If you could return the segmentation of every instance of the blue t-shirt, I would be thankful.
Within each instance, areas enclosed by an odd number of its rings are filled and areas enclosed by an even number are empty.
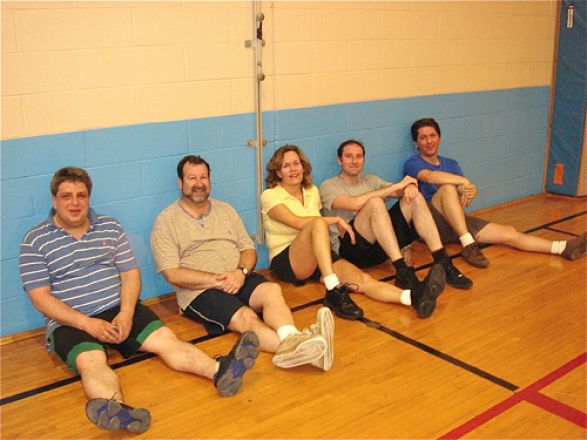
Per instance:
[[[438,166],[430,163],[424,160],[418,155],[414,155],[407,160],[404,164],[403,175],[407,175],[416,178],[420,171],[425,169],[433,171],[439,171],[446,172],[461,176],[464,176],[463,172],[457,161],[452,159],[441,156],[438,156],[440,163]],[[428,202],[438,189],[438,185],[422,182],[417,183],[420,191]]]

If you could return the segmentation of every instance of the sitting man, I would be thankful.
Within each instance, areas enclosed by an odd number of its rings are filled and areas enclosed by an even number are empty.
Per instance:
[[[334,321],[328,308],[319,308],[316,322],[306,331],[301,332],[297,330],[290,310],[285,302],[279,284],[269,282],[260,274],[253,272],[257,261],[257,254],[253,243],[236,211],[228,204],[209,197],[211,189],[209,164],[199,156],[187,155],[177,165],[178,184],[181,194],[179,199],[164,210],[157,218],[151,236],[152,251],[157,269],[175,289],[181,313],[194,320],[203,324],[210,334],[220,334],[228,330],[243,333],[254,331],[259,337],[261,350],[274,353],[273,362],[278,367],[289,368],[304,364],[310,364],[325,371],[331,368],[334,357],[333,341]]]
[[[441,141],[441,132],[438,122],[431,118],[423,118],[414,122],[411,127],[411,135],[418,152],[404,163],[404,174],[418,179],[420,189],[428,202],[443,243],[460,242],[462,246],[462,256],[470,264],[476,267],[486,268],[490,264],[477,243],[503,244],[525,251],[549,253],[561,255],[568,260],[576,260],[586,252],[586,233],[569,241],[552,241],[519,232],[513,226],[494,223],[475,217],[466,215],[464,209],[469,206],[477,194],[477,187],[465,176],[457,161],[439,155],[439,148]]]
[[[74,373],[79,373],[88,399],[86,406],[87,417],[100,428],[108,430],[127,429],[135,433],[145,432],[150,426],[151,415],[145,408],[134,408],[125,404],[118,378],[107,362],[105,346],[110,346],[119,351],[125,358],[140,350],[157,354],[174,370],[195,374],[212,379],[221,396],[233,396],[241,386],[243,374],[254,365],[258,352],[258,339],[252,331],[241,337],[228,355],[214,360],[194,346],[178,339],[173,332],[162,323],[153,312],[138,301],[141,288],[140,273],[134,256],[121,225],[112,217],[97,214],[89,207],[92,183],[87,171],[74,167],[66,167],[57,171],[51,181],[53,208],[46,219],[29,231],[22,240],[20,251],[20,269],[23,285],[33,304],[44,315],[47,326],[47,348],[64,361]]]
[[[396,269],[396,286],[405,289],[413,289],[420,283],[412,267],[408,267],[400,250],[421,236],[432,253],[433,260],[442,266],[446,274],[446,282],[456,288],[466,289],[472,286],[472,281],[459,272],[452,262],[442,244],[432,217],[424,199],[418,190],[417,181],[411,177],[405,177],[398,183],[389,183],[374,175],[362,174],[365,162],[365,148],[358,140],[346,140],[337,149],[337,161],[341,168],[340,174],[324,181],[319,187],[323,209],[323,216],[340,216],[352,225],[355,235],[355,244],[352,243],[348,234],[338,237],[338,231],[331,226],[330,233],[332,249],[342,257],[362,268],[379,264],[389,258]],[[388,210],[384,201],[392,197],[401,199]]]

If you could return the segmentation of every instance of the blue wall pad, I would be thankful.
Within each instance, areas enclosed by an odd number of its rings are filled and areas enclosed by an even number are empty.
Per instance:
[[[547,191],[568,195],[577,195],[583,138],[583,131],[587,98],[587,47],[585,43],[587,39],[587,2],[564,0],[561,5],[561,10],[559,28],[559,41],[551,141],[548,163]],[[573,27],[567,28],[569,6],[573,6]]]
[[[94,180],[92,206],[99,212],[112,215],[119,219],[126,230],[139,262],[143,280],[142,299],[171,292],[171,287],[155,272],[149,242],[150,231],[157,214],[178,197],[176,164],[186,153],[200,154],[211,163],[212,196],[231,203],[239,211],[249,232],[256,233],[255,150],[246,146],[247,141],[254,138],[255,118],[251,113],[185,121],[136,125],[3,141],[1,145],[1,223],[1,336],[42,326],[41,315],[33,308],[21,286],[18,270],[19,243],[25,232],[48,215],[50,207],[49,180],[56,169],[69,164],[86,168]],[[268,142],[263,154],[266,162],[277,147],[289,142],[297,144],[307,153],[314,167],[313,177],[316,184],[337,173],[336,148],[345,139],[354,138],[365,142],[367,157],[366,172],[378,174],[389,181],[399,181],[404,160],[415,153],[409,133],[409,125],[417,118],[431,116],[439,120],[443,131],[441,154],[459,159],[465,171],[479,185],[480,193],[471,209],[478,209],[542,192],[549,98],[549,87],[526,88],[366,102],[268,112],[264,114],[265,137]],[[267,249],[260,246],[258,267],[268,267]]]

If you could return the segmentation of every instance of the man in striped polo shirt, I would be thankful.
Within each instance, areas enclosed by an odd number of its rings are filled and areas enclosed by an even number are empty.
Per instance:
[[[179,308],[184,315],[203,324],[210,334],[220,334],[229,330],[241,333],[253,330],[259,337],[261,350],[274,353],[273,363],[280,368],[289,368],[305,364],[309,364],[325,371],[331,368],[334,358],[333,340],[334,321],[330,310],[322,306],[317,312],[317,321],[306,331],[300,331],[296,328],[292,314],[284,299],[279,284],[268,282],[265,277],[253,271],[257,261],[256,249],[241,220],[234,208],[228,204],[209,197],[211,189],[209,164],[200,156],[188,155],[181,159],[177,166],[178,185],[181,192],[180,198],[164,210],[157,218],[151,236],[152,252],[157,269],[175,289]]]
[[[105,346],[112,346],[126,358],[140,350],[157,354],[173,369],[213,379],[219,393],[224,396],[234,395],[240,387],[243,374],[253,366],[258,353],[258,337],[251,332],[242,335],[228,355],[214,360],[194,346],[178,339],[173,332],[162,323],[153,312],[138,301],[141,287],[140,271],[121,225],[112,217],[97,214],[89,207],[92,183],[87,171],[74,167],[66,167],[57,171],[51,181],[53,207],[47,218],[28,232],[22,241],[20,249],[20,270],[23,286],[35,307],[44,315],[47,326],[47,348],[63,360],[75,374],[79,372],[87,398],[86,413],[89,419],[99,427],[108,430],[126,429],[138,433],[146,431],[150,425],[151,415],[145,408],[134,408],[125,404],[118,378],[107,362]]]

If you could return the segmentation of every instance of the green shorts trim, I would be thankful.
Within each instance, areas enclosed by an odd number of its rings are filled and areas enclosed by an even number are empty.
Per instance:
[[[84,352],[99,350],[98,351],[106,352],[103,346],[97,343],[91,342],[82,342],[74,347],[68,354],[65,363],[75,374],[79,374],[76,365],[76,359],[78,355]]]
[[[149,336],[155,331],[160,328],[165,326],[163,322],[159,320],[155,320],[148,324],[139,334],[136,339],[139,344],[142,345]]]

